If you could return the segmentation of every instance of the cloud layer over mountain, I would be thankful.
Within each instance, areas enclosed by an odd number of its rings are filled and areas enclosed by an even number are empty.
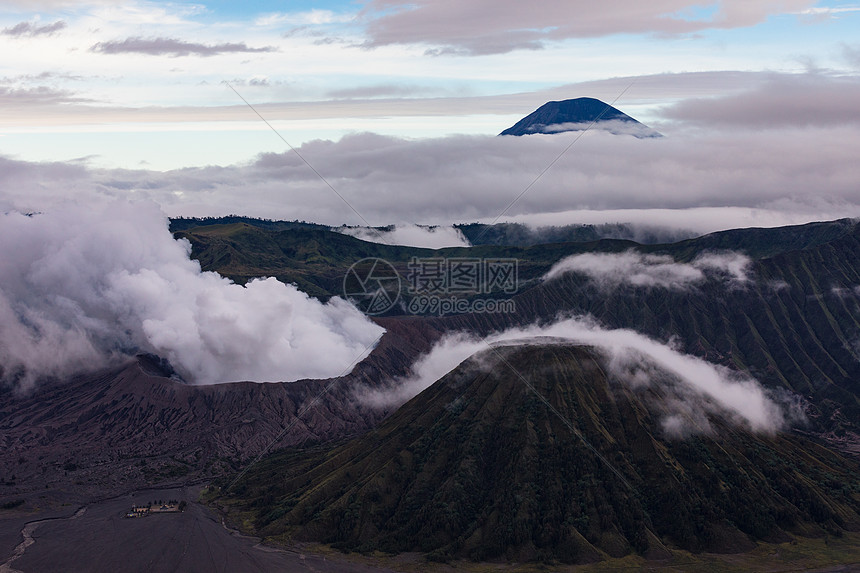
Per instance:
[[[398,381],[390,389],[361,392],[359,397],[368,403],[383,407],[401,404],[428,387],[469,357],[496,344],[550,343],[561,341],[593,346],[606,354],[610,371],[621,381],[633,387],[660,385],[669,397],[664,405],[669,413],[662,422],[668,435],[710,431],[707,414],[721,414],[756,431],[771,432],[779,430],[794,413],[782,408],[752,377],[680,352],[670,346],[633,331],[620,329],[608,330],[586,318],[569,318],[546,325],[510,329],[482,339],[463,333],[455,333],[445,337],[415,363],[412,376]],[[670,383],[666,374],[676,377],[680,384]],[[510,366],[498,363],[496,369]]]
[[[435,249],[449,247],[466,247],[471,245],[459,229],[452,226],[423,226],[407,224],[393,225],[393,228],[381,231],[365,227],[340,227],[333,230],[367,241],[393,245],[411,246]]]
[[[300,147],[301,154],[365,220],[361,219],[292,152],[262,154],[249,165],[191,168],[166,172],[88,169],[80,164],[35,164],[0,158],[0,182],[4,187],[1,209],[39,210],[70,193],[80,198],[124,196],[153,199],[170,215],[217,216],[233,213],[271,218],[302,219],[333,225],[386,225],[399,220],[431,225],[494,219],[502,212],[511,218],[569,211],[573,214],[551,224],[576,223],[577,214],[599,213],[605,222],[623,222],[640,210],[662,210],[661,223],[705,232],[737,225],[737,210],[755,211],[762,222],[781,224],[860,215],[860,167],[854,151],[860,147],[860,131],[850,125],[822,127],[779,127],[767,129],[674,133],[658,139],[640,139],[589,131],[544,174],[540,175],[577,134],[536,135],[522,138],[459,136],[422,140],[408,140],[369,134],[356,134],[337,141],[312,141]],[[695,218],[685,216],[688,209],[708,210],[707,216]]]
[[[566,257],[554,265],[545,275],[543,279],[550,280],[571,272],[586,275],[602,289],[610,290],[622,285],[683,290],[705,281],[708,276],[716,276],[738,285],[748,281],[747,271],[750,261],[748,257],[738,253],[710,253],[702,254],[689,263],[678,263],[671,256],[647,254],[631,250],[623,253],[587,253]]]

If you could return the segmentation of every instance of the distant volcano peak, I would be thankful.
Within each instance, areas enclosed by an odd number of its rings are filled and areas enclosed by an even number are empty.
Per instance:
[[[520,136],[539,133],[548,134],[572,131],[584,131],[590,129],[599,129],[616,134],[626,134],[641,138],[662,137],[659,133],[612,106],[598,99],[585,97],[559,101],[549,101],[511,127],[499,134]]]

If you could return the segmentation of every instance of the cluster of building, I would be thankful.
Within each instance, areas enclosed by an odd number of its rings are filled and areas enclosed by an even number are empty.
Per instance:
[[[164,503],[160,502],[156,504],[150,503],[146,505],[133,505],[130,511],[126,513],[125,518],[134,518],[143,517],[155,513],[176,513],[181,512],[185,509],[186,503],[172,500]]]

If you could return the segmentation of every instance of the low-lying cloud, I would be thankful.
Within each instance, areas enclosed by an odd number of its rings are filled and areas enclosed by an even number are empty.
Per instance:
[[[625,285],[640,287],[683,290],[704,282],[709,276],[739,285],[750,280],[747,275],[750,259],[744,255],[732,252],[720,253],[703,253],[689,263],[677,263],[671,256],[642,253],[634,250],[630,250],[623,253],[587,253],[569,256],[556,263],[543,278],[548,281],[567,273],[576,273],[585,275],[601,289],[610,290]]]
[[[41,108],[58,104],[71,104],[83,102],[85,99],[70,91],[58,89],[48,86],[38,86],[28,87],[0,85],[0,103],[6,110],[17,109],[31,109],[35,107]]]
[[[849,217],[857,217],[860,212],[860,205],[816,204],[808,205],[805,210],[802,203],[792,203],[787,201],[778,207],[757,208],[741,207],[692,207],[680,209],[619,209],[597,210],[590,209],[528,214],[511,217],[510,221],[522,224],[532,229],[572,224],[602,225],[607,221],[625,221],[634,232],[629,236],[611,237],[626,239],[649,244],[675,242],[722,230],[758,227],[768,228],[803,224],[816,221],[828,221]]]
[[[106,54],[123,54],[132,53],[159,56],[164,55],[172,57],[178,57],[194,55],[205,57],[228,53],[260,53],[278,51],[275,47],[267,46],[255,48],[247,46],[244,42],[238,43],[204,44],[163,37],[148,38],[140,37],[131,37],[121,40],[115,40],[96,43],[91,47],[89,51]]]
[[[860,216],[860,167],[855,150],[860,148],[860,116],[854,103],[860,96],[858,79],[822,73],[772,75],[727,73],[666,75],[642,78],[635,88],[651,99],[668,97],[676,87],[689,96],[694,86],[726,86],[730,96],[684,101],[663,111],[670,123],[656,125],[666,137],[641,139],[614,135],[599,130],[528,137],[460,136],[416,140],[359,133],[335,141],[310,141],[297,149],[362,217],[358,217],[293,152],[263,153],[247,164],[179,169],[173,171],[80,169],[71,179],[62,164],[26,162],[0,158],[0,209],[40,210],[65,193],[79,198],[132,196],[154,200],[171,216],[218,216],[234,213],[267,218],[302,219],[334,226],[418,222],[437,225],[501,219],[539,226],[585,223],[626,223],[659,225],[701,233],[744,226],[774,226]],[[0,83],[0,98],[12,112],[6,114],[14,124],[25,110],[54,106],[85,108],[75,94],[12,80]],[[397,114],[414,107],[379,101],[364,109],[342,101],[325,103],[342,114]],[[259,111],[268,119],[292,119],[304,115],[320,118],[321,107],[263,105]],[[202,108],[181,109],[185,120],[246,118],[247,107],[231,106],[200,114]],[[555,99],[611,90],[601,83],[573,85],[551,95]],[[139,116],[163,122],[181,112],[143,109],[113,117],[112,122]],[[420,105],[446,100],[461,113],[481,113],[468,98],[435,100],[431,98]],[[479,105],[530,112],[533,103],[488,104]],[[112,114],[112,107],[98,109],[99,117]],[[443,113],[438,107],[421,113]]]
[[[202,384],[242,380],[285,381],[339,376],[369,352],[383,331],[343,299],[334,298],[326,305],[273,278],[252,281],[243,287],[213,272],[201,272],[199,263],[190,259],[190,244],[172,239],[164,214],[153,203],[129,203],[120,201],[26,215],[13,211],[0,216],[0,379],[25,391],[43,378],[59,378],[83,371],[92,371],[144,351],[166,357],[187,380]]]
[[[770,128],[860,124],[860,110],[856,104],[860,99],[860,79],[855,76],[837,77],[819,73],[796,74],[775,74],[751,89],[720,97],[690,98],[663,109],[661,114],[667,119],[712,127],[739,128]]]
[[[605,131],[614,135],[630,135],[638,138],[657,137],[662,136],[659,132],[641,123],[622,120],[605,120],[607,121],[573,123],[569,122],[535,126],[533,130],[533,133],[552,134],[569,131],[583,131],[600,130]]]
[[[43,25],[31,22],[21,22],[13,26],[5,28],[0,32],[0,34],[18,38],[23,37],[50,36],[68,27],[64,20],[59,20],[52,23]]]
[[[429,352],[418,358],[411,368],[411,376],[395,380],[389,388],[381,389],[358,389],[357,393],[360,400],[375,407],[386,408],[403,404],[430,386],[471,356],[487,348],[487,344],[469,333],[456,332],[443,337]]]
[[[414,365],[412,376],[395,381],[390,390],[378,390],[360,393],[361,400],[376,406],[388,407],[400,404],[421,392],[469,357],[495,344],[549,343],[553,340],[591,346],[606,354],[610,374],[634,388],[652,386],[664,391],[671,390],[663,403],[664,409],[663,429],[669,435],[675,436],[693,432],[709,431],[708,415],[720,414],[755,431],[774,432],[783,427],[793,414],[784,410],[757,381],[747,375],[678,351],[670,346],[633,331],[624,329],[608,330],[587,319],[570,318],[547,325],[510,329],[488,337],[484,340],[462,333],[455,333],[444,338]],[[667,386],[667,374],[676,378],[680,383]],[[495,368],[507,368],[505,364],[497,364]]]
[[[401,220],[442,225],[494,220],[519,196],[504,217],[515,220],[546,213],[556,217],[540,224],[653,222],[700,232],[735,227],[738,222],[771,225],[860,215],[860,165],[853,150],[860,148],[860,130],[849,126],[835,127],[704,133],[641,139],[594,132],[582,138],[536,181],[538,176],[577,134],[571,133],[531,137],[461,136],[413,141],[364,133],[347,136],[338,141],[312,141],[301,146],[300,152],[366,220],[381,225]],[[248,165],[191,168],[171,171],[81,169],[70,179],[67,164],[31,163],[0,158],[0,184],[4,185],[0,209],[40,210],[58,197],[138,197],[154,200],[171,216],[220,216],[232,213],[269,218],[302,219],[335,226],[364,224],[293,152],[263,154]]]
[[[459,229],[451,226],[428,226],[405,224],[400,224],[384,229],[373,229],[365,227],[340,227],[333,230],[367,241],[392,245],[397,245],[436,249],[451,247],[469,247],[470,243]]]

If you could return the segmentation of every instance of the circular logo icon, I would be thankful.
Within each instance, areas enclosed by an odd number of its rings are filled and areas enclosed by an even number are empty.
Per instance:
[[[394,266],[387,261],[377,258],[365,258],[353,264],[347,272],[344,278],[343,292],[346,298],[351,301],[364,313],[370,315],[377,315],[385,313],[395,305],[399,297],[401,285],[400,277]]]

